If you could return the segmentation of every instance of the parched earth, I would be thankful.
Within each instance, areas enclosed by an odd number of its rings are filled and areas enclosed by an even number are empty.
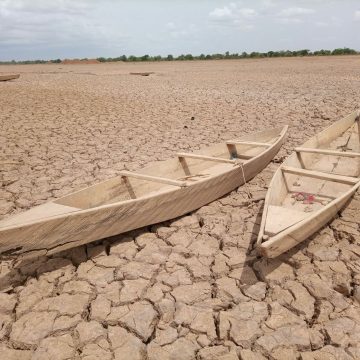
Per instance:
[[[266,260],[258,256],[253,248],[260,222],[263,203],[261,199],[274,172],[285,156],[315,133],[356,108],[360,98],[360,57],[125,64],[78,65],[1,66],[0,72],[20,72],[20,80],[0,84],[0,182],[0,217],[6,217],[90,184],[109,178],[122,168],[136,169],[151,161],[165,159],[182,150],[194,150],[202,146],[270,127],[290,124],[288,140],[270,165],[245,186],[197,211],[177,219],[77,248],[52,256],[23,261],[1,261],[0,266],[0,358],[5,359],[65,360],[69,359],[228,360],[296,359],[309,360],[360,359],[360,196],[359,192],[334,221],[301,245],[276,259]],[[155,71],[150,77],[130,76],[130,71]]]

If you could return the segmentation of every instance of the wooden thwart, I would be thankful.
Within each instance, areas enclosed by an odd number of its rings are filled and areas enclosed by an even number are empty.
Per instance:
[[[270,143],[255,142],[249,141],[226,141],[226,144],[231,145],[249,145],[261,147],[270,147],[274,144]]]
[[[281,166],[281,170],[285,172],[297,175],[305,176],[320,179],[327,180],[335,182],[350,184],[352,185],[358,183],[360,180],[359,178],[353,178],[345,176],[338,175],[320,172],[311,170],[301,169],[293,167],[285,166]]]
[[[233,164],[236,162],[233,160],[216,157],[209,156],[197,154],[185,153],[177,153],[177,156],[180,158],[192,158],[202,160],[226,163]]]
[[[299,153],[299,152],[308,153],[314,153],[326,155],[330,155],[346,157],[360,157],[360,153],[354,152],[345,152],[332,150],[322,149],[308,148],[298,147],[294,149],[296,150],[295,151]]]
[[[129,178],[130,177],[148,181],[157,182],[180,187],[185,187],[187,186],[186,182],[165,178],[152,176],[143,174],[126,171],[121,171],[119,174],[120,176]]]

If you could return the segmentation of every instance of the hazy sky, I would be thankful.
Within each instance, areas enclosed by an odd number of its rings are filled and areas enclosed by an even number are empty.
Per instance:
[[[360,0],[245,0],[239,1],[205,0],[31,0],[0,0],[0,60],[22,59],[91,57],[129,55],[160,55],[188,53],[194,54],[223,52],[262,51],[306,48],[311,50],[324,48],[329,49],[346,46],[360,50]]]

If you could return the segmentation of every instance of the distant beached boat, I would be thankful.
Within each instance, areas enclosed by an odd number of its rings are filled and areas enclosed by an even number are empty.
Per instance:
[[[154,74],[154,72],[130,72],[130,75],[135,75],[144,76],[148,76],[152,74]]]
[[[135,229],[175,218],[190,212],[230,192],[259,173],[273,158],[283,143],[287,129],[287,126],[249,135],[232,141],[216,144],[193,153],[177,153],[176,158],[156,162],[136,172],[120,171],[119,176],[84,189],[0,221],[0,253],[10,256],[51,254],[56,252]]]
[[[9,81],[14,79],[18,79],[20,76],[20,74],[15,74],[11,75],[0,75],[0,81]]]
[[[273,258],[297,245],[309,237],[331,220],[333,219],[360,186],[360,112],[356,111],[313,137],[299,147],[295,151],[280,167],[275,174],[270,184],[265,202],[260,230],[257,243],[260,253],[267,257]]]

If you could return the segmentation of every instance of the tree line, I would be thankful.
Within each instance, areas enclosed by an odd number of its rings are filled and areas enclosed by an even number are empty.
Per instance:
[[[320,56],[343,55],[358,55],[360,52],[350,48],[345,47],[343,48],[339,48],[332,50],[324,50],[312,51],[305,49],[292,51],[288,50],[261,52],[253,52],[249,53],[245,52],[239,53],[231,53],[228,51],[224,53],[192,55],[193,54],[182,54],[178,56],[174,56],[170,54],[166,56],[159,55],[155,56],[146,55],[140,56],[136,56],[132,55],[128,56],[124,55],[112,58],[99,57],[96,59],[100,62],[119,62],[117,61],[128,62],[155,61],[175,61],[198,60],[209,60],[232,59],[263,58],[290,57]],[[15,61],[16,60],[8,61],[0,61],[0,64],[34,64],[57,63],[61,63],[62,59],[55,59],[53,60],[37,60]],[[88,60],[86,57],[79,60]]]
[[[107,58],[101,57],[96,59],[101,62],[130,61],[128,62],[141,61],[173,61],[196,60],[208,60],[231,59],[260,58],[285,57],[317,56],[344,55],[355,55],[360,53],[353,49],[347,48],[338,48],[333,50],[325,50],[311,51],[307,49],[292,51],[288,50],[282,51],[256,52],[246,53],[248,52],[236,53],[230,53],[228,50],[225,54],[220,53],[212,54],[201,54],[197,56],[190,54],[182,54],[176,57],[172,55],[168,55],[164,57],[160,55],[155,56],[145,55],[138,57],[133,55],[129,56],[123,55],[119,57],[111,58]]]

